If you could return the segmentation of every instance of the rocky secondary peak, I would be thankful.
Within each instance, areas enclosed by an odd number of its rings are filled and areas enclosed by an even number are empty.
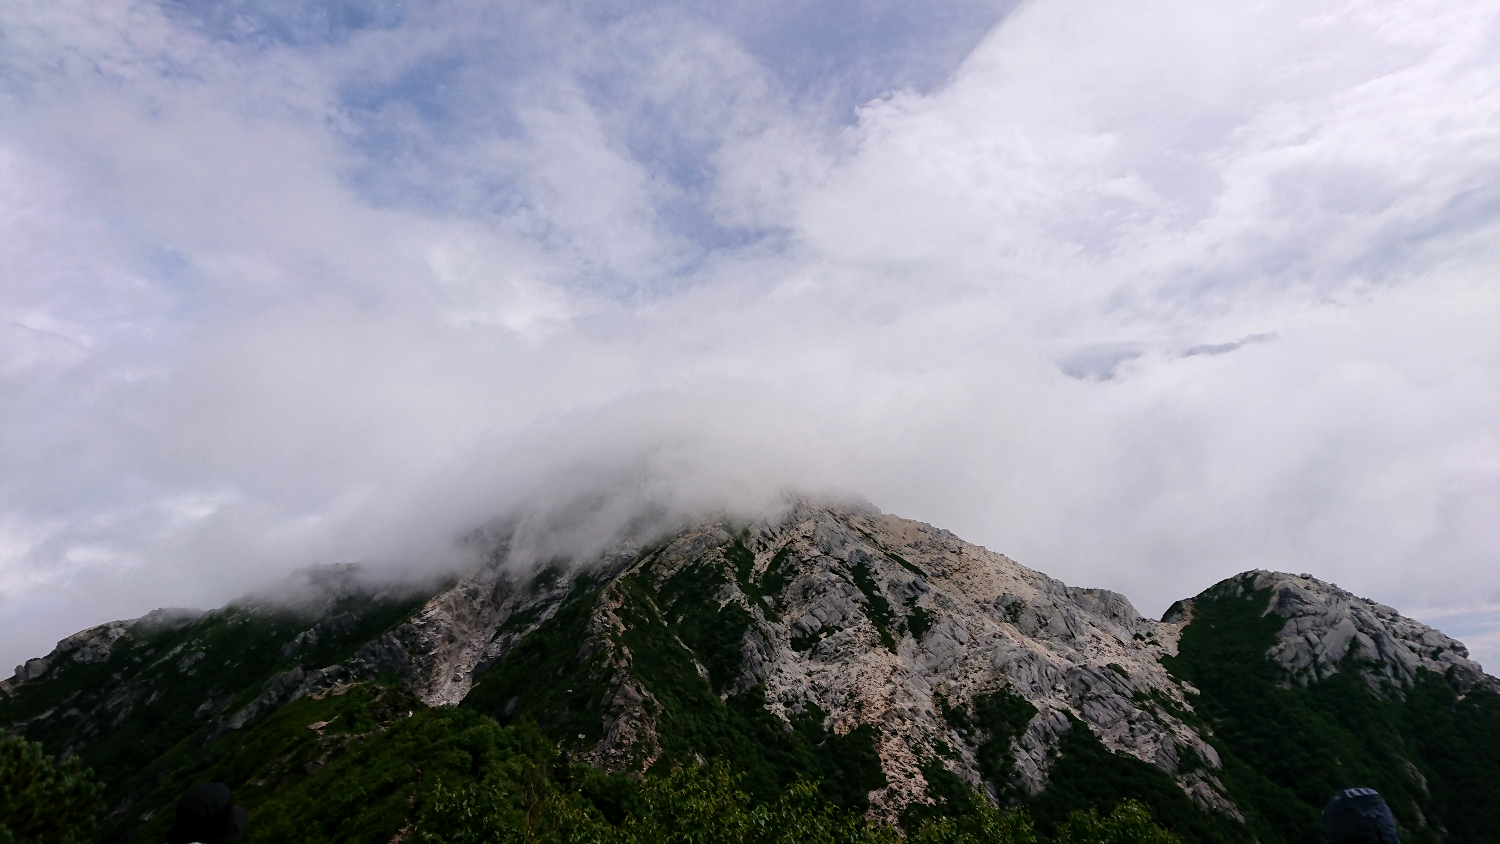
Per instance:
[[[1267,592],[1265,612],[1287,619],[1267,656],[1285,669],[1287,682],[1303,686],[1328,677],[1353,664],[1377,693],[1399,697],[1413,684],[1420,669],[1443,675],[1461,695],[1478,685],[1500,693],[1500,680],[1485,674],[1479,664],[1469,659],[1466,646],[1435,629],[1400,614],[1396,609],[1354,594],[1310,575],[1257,570],[1226,579],[1201,595],[1241,597]],[[1163,619],[1178,624],[1191,619],[1193,599],[1177,603]]]
[[[53,650],[47,656],[30,659],[16,667],[13,677],[0,682],[0,696],[10,694],[23,683],[40,677],[64,658],[82,664],[90,664],[103,661],[108,658],[115,643],[132,630],[155,630],[182,626],[203,615],[203,611],[180,608],[160,608],[135,619],[111,621],[73,634],[59,641]]]

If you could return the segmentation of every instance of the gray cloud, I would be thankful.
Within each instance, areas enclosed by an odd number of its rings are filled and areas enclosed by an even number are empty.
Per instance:
[[[1071,582],[1121,589],[1148,613],[1246,567],[1311,571],[1398,607],[1490,612],[1500,588],[1500,422],[1496,204],[1481,190],[1498,162],[1494,10],[1473,2],[1316,12],[1299,5],[1129,3],[1103,9],[1039,0],[1017,6],[978,4],[939,20],[918,6],[881,5],[846,30],[840,5],[788,5],[785,27],[758,7],[616,9],[452,3],[333,8],[310,18],[297,4],[12,3],[0,9],[0,436],[0,658],[20,660],[84,625],[169,604],[215,604],[312,563],[357,561],[387,571],[432,572],[464,560],[460,537],[504,514],[527,527],[532,554],[582,553],[645,514],[663,526],[696,510],[764,511],[788,489],[864,495],[883,509],[934,522]]]
[[[1245,336],[1233,342],[1210,344],[1200,344],[1189,347],[1181,353],[1184,358],[1199,355],[1222,355],[1236,350],[1248,344],[1267,342],[1276,338],[1274,333],[1258,333]]]
[[[1065,375],[1082,380],[1108,381],[1114,378],[1121,365],[1139,358],[1145,353],[1138,345],[1126,343],[1107,343],[1088,346],[1071,352],[1059,361],[1059,366]]]

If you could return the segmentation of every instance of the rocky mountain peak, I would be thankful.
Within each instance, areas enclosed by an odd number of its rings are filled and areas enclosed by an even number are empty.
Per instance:
[[[1265,593],[1265,613],[1287,619],[1267,656],[1284,668],[1287,683],[1305,686],[1353,666],[1376,692],[1399,698],[1423,669],[1445,677],[1461,695],[1478,686],[1500,692],[1500,680],[1485,674],[1479,664],[1469,659],[1467,648],[1460,642],[1385,605],[1354,594],[1310,575],[1254,570],[1229,579],[1209,589],[1201,597],[1245,597]],[[1193,599],[1177,603],[1163,619],[1179,625],[1191,618]]]
[[[934,526],[883,513],[869,504],[796,500],[774,516],[748,522],[720,515],[583,559],[553,559],[521,567],[500,535],[485,563],[425,592],[369,587],[347,566],[311,573],[292,601],[262,595],[204,614],[167,610],[77,633],[0,684],[0,727],[117,766],[125,783],[140,747],[153,744],[173,771],[194,748],[231,746],[291,714],[358,689],[439,710],[453,706],[506,723],[534,721],[568,758],[610,771],[638,773],[662,764],[719,757],[744,772],[747,790],[770,793],[803,775],[818,780],[839,806],[892,822],[974,790],[999,803],[1042,807],[1137,792],[1196,832],[1186,840],[1275,840],[1285,795],[1297,792],[1302,820],[1313,825],[1325,791],[1351,777],[1405,795],[1397,813],[1419,827],[1447,805],[1442,782],[1477,782],[1470,761],[1452,750],[1482,744],[1500,728],[1500,680],[1483,674],[1460,643],[1389,608],[1312,577],[1259,570],[1238,575],[1172,607],[1161,622],[1144,617],[1118,592],[1070,586]],[[1345,706],[1379,714],[1380,725],[1441,723],[1461,739],[1439,744],[1344,724]],[[144,780],[118,798],[117,819],[153,799]],[[1293,757],[1329,768],[1315,779],[1281,769]]]
[[[665,642],[685,656],[721,699],[753,692],[763,697],[766,710],[787,725],[816,711],[822,728],[838,736],[873,726],[885,785],[871,795],[872,813],[888,819],[925,795],[933,765],[982,788],[997,788],[980,758],[981,737],[953,723],[980,698],[1002,694],[1035,710],[1011,735],[996,738],[1014,760],[998,787],[1034,794],[1043,790],[1060,735],[1078,727],[1095,733],[1105,746],[1162,768],[1202,805],[1234,813],[1215,776],[1217,751],[1175,714],[1193,707],[1158,659],[1171,650],[1176,628],[1143,618],[1124,596],[1105,590],[1071,587],[930,525],[889,516],[868,505],[821,505],[799,500],[777,517],[738,527],[716,519],[687,528],[653,548],[622,549],[538,583],[508,570],[501,557],[430,600],[410,623],[388,635],[385,651],[398,652],[413,686],[429,704],[459,704],[477,682],[586,592],[592,605],[582,639],[569,647],[596,661],[605,726],[598,738],[576,748],[577,756],[607,767],[648,765],[659,756],[663,705],[626,641],[645,617],[672,626],[701,608],[680,608],[672,597],[693,581],[708,579],[715,623],[735,624],[729,674],[719,679],[707,666],[725,657],[674,633]],[[503,697],[502,716],[525,710],[525,691]]]
[[[23,683],[41,677],[51,668],[64,660],[85,665],[104,661],[108,659],[116,642],[132,631],[142,632],[176,628],[187,624],[203,615],[201,611],[182,608],[160,608],[135,619],[111,621],[73,634],[59,641],[53,650],[47,656],[32,658],[16,668],[13,677],[0,682],[0,698],[10,694]]]

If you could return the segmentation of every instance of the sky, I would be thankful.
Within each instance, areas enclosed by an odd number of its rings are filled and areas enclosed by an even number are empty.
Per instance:
[[[530,526],[531,554],[580,553],[643,513],[763,512],[788,492],[865,498],[885,511],[932,523],[1071,584],[1119,590],[1149,616],[1243,569],[1309,572],[1463,638],[1490,672],[1500,665],[1500,7],[1486,0],[1194,2],[1034,0],[543,3],[442,0],[306,3],[293,0],[13,0],[0,5],[0,665],[15,665],[78,629],[163,606],[213,607],[312,565],[348,562],[418,576],[464,564],[462,537],[502,515]]]

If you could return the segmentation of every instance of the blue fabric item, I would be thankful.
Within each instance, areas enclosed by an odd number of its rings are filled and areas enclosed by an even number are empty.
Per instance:
[[[1323,811],[1323,821],[1326,835],[1331,844],[1399,844],[1395,820],[1389,808],[1383,799],[1375,790],[1368,788],[1348,788],[1336,794]]]

